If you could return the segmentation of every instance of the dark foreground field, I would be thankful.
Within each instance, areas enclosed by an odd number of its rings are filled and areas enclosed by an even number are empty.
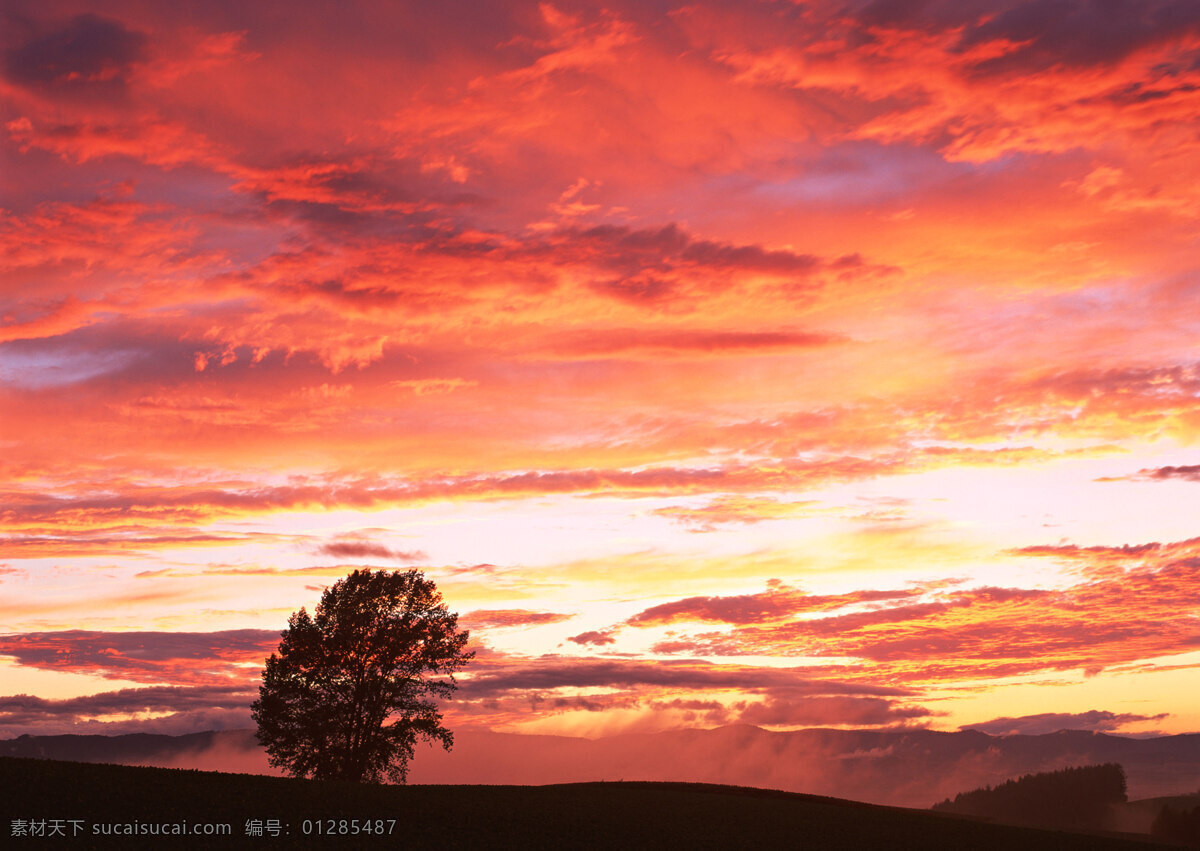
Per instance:
[[[79,847],[275,847],[343,845],[366,848],[747,848],[858,849],[862,848],[1047,849],[1103,849],[1164,847],[1113,836],[1069,834],[989,824],[963,818],[799,794],[704,784],[615,782],[536,786],[356,786],[245,775],[0,757],[0,845],[14,848],[53,845]],[[190,830],[229,825],[226,836],[155,836],[144,833],[153,825],[169,832],[182,822]]]

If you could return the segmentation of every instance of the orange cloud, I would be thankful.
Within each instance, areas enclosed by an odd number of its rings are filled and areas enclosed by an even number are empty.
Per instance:
[[[766,591],[759,594],[718,597],[695,597],[661,604],[645,610],[630,618],[627,623],[632,626],[647,626],[680,622],[715,622],[744,625],[787,619],[802,612],[815,612],[846,607],[857,603],[908,600],[922,596],[921,590],[879,591],[861,591],[840,595],[811,595],[776,580],[770,580]]]
[[[856,596],[810,601],[802,594],[777,587],[762,595],[687,599],[654,607],[627,621],[635,626],[682,621],[705,621],[738,624],[737,632],[700,632],[664,640],[655,647],[659,652],[722,656],[787,654],[814,657],[848,657],[859,660],[853,667],[868,676],[926,682],[1071,669],[1101,669],[1111,665],[1183,652],[1196,641],[1195,596],[1200,578],[1200,561],[1192,556],[1193,541],[1173,545],[1127,548],[1029,548],[1023,554],[1060,556],[1084,561],[1085,580],[1058,590],[984,587]],[[811,611],[845,606],[860,601],[878,601],[859,611],[813,618],[800,616]]]
[[[1110,138],[1113,131],[1153,139],[1156,123],[1184,108],[1194,95],[1187,58],[1200,41],[1200,23],[1192,13],[1167,3],[1152,4],[1153,11],[1130,5],[1117,10],[1118,23],[1089,4],[1034,3],[999,10],[927,15],[914,9],[909,13],[870,13],[856,17],[819,5],[808,11],[803,43],[788,41],[795,31],[769,28],[762,13],[748,23],[731,21],[732,13],[694,6],[678,16],[694,41],[736,72],[739,83],[757,86],[786,86],[810,94],[835,91],[854,107],[843,120],[842,133],[854,137],[925,143],[939,138],[942,152],[950,160],[982,161],[1021,151],[1058,152],[1076,148],[1100,134]],[[1100,35],[1119,31],[1120,38]]]
[[[261,663],[278,643],[278,631],[245,629],[207,633],[125,632],[105,632],[78,630],[41,633],[11,633],[0,637],[0,655],[13,657],[19,664],[41,669],[93,674],[108,678],[175,685],[228,684],[233,680],[243,692],[258,675],[257,669],[248,672],[243,663]]]
[[[807,501],[785,503],[766,497],[724,496],[713,500],[706,505],[696,508],[677,506],[655,509],[653,513],[677,521],[694,532],[711,532],[725,524],[736,523],[751,524],[773,519],[785,518],[798,515],[802,515],[815,504]]]

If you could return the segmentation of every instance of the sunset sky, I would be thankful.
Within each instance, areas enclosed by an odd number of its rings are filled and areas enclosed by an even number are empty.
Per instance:
[[[260,670],[291,614],[355,568],[419,569],[436,581],[477,651],[446,711],[447,727],[583,735],[733,724],[1042,732],[1068,727],[1124,733],[1200,732],[1200,6],[1192,0],[873,0],[509,3],[7,0],[0,30],[0,735],[248,728]]]

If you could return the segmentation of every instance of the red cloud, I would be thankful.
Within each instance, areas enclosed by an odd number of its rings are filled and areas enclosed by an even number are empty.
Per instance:
[[[859,603],[906,600],[921,596],[921,590],[875,591],[867,590],[838,595],[811,595],[773,580],[768,590],[758,594],[730,596],[694,597],[654,606],[629,618],[626,622],[632,626],[649,626],[679,622],[696,621],[719,622],[742,625],[786,620],[799,613],[841,608]]]
[[[1200,481],[1200,465],[1181,465],[1173,466],[1169,465],[1164,467],[1140,470],[1135,478],[1139,480],[1158,480],[1181,479],[1187,481]]]
[[[865,727],[905,724],[917,719],[927,719],[931,713],[923,707],[897,705],[894,701],[871,697],[829,696],[825,697],[804,697],[789,699],[772,698],[762,702],[743,703],[737,715],[737,722],[759,726],[812,727],[846,726]]]
[[[737,74],[743,84],[800,93],[835,92],[861,109],[822,129],[892,143],[937,144],[946,158],[980,162],[1015,152],[1059,152],[1080,146],[1079,128],[1095,128],[1099,137],[1112,138],[1114,123],[1120,136],[1152,140],[1154,122],[1193,101],[1196,69],[1185,58],[1200,29],[1198,16],[1174,0],[1153,4],[1129,4],[1105,10],[1103,23],[1096,21],[1096,6],[1047,2],[1024,3],[998,13],[966,10],[930,15],[921,6],[895,15],[867,9],[858,17],[813,9],[804,27],[770,27],[767,11],[743,17],[717,7],[695,6],[679,17],[695,43]],[[1132,109],[1121,99],[1140,96],[1154,108]]]
[[[513,696],[528,692],[538,693],[561,688],[607,687],[624,690],[657,689],[677,689],[695,691],[771,690],[778,693],[821,695],[903,696],[914,693],[907,689],[876,684],[847,682],[809,677],[811,670],[735,665],[715,665],[697,661],[612,660],[547,657],[534,660],[500,658],[489,666],[461,679],[458,697],[469,700],[478,700],[499,696]]]
[[[523,609],[506,609],[504,610],[475,610],[459,616],[459,624],[474,629],[489,629],[525,626],[532,626],[562,622],[576,617],[576,615],[534,611]]]
[[[651,353],[660,356],[680,356],[745,354],[751,352],[783,352],[815,348],[845,342],[838,336],[788,331],[752,332],[730,332],[699,330],[659,331],[651,329],[615,329],[574,335],[547,342],[539,352],[566,358],[618,357]]]
[[[654,645],[654,652],[705,655],[789,655],[849,657],[861,660],[851,668],[870,676],[901,676],[914,683],[1076,668],[1094,671],[1107,666],[1176,653],[1197,640],[1195,600],[1200,592],[1200,558],[1192,555],[1195,541],[1149,547],[1046,550],[1082,561],[1083,582],[1058,590],[981,587],[963,590],[929,590],[896,597],[868,610],[800,620],[791,615],[810,610],[804,595],[790,590],[742,597],[695,598],[656,607],[629,620],[632,625],[702,620],[738,624],[737,631],[682,634]],[[847,605],[853,594],[838,602]]]
[[[258,676],[258,667],[246,668],[245,663],[261,664],[278,644],[279,632],[268,630],[243,629],[205,633],[169,632],[106,632],[75,630],[59,632],[17,633],[0,636],[0,655],[13,657],[18,664],[44,669],[98,675],[108,678],[154,683],[191,684],[227,684],[234,679],[244,688]]]
[[[606,631],[587,631],[577,635],[569,637],[568,641],[581,645],[601,646],[614,644],[616,640],[610,632]]]
[[[1150,716],[1128,713],[1115,713],[1108,711],[1090,710],[1082,713],[1046,713],[1017,717],[1003,717],[960,727],[964,730],[976,730],[992,735],[1044,735],[1066,730],[1089,730],[1099,732],[1112,732],[1128,724],[1161,720],[1168,717],[1167,712]]]

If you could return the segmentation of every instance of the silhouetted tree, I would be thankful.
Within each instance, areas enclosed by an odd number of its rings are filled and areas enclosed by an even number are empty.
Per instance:
[[[440,741],[447,750],[453,745],[453,734],[443,726],[434,700],[449,698],[456,687],[453,674],[475,655],[464,651],[469,633],[457,629],[457,616],[447,611],[434,583],[417,570],[388,572],[358,569],[325,591],[312,618],[303,607],[290,617],[277,652],[267,659],[257,701],[251,707],[259,740],[267,751],[270,763],[298,777],[366,782],[404,782],[417,738]]]

